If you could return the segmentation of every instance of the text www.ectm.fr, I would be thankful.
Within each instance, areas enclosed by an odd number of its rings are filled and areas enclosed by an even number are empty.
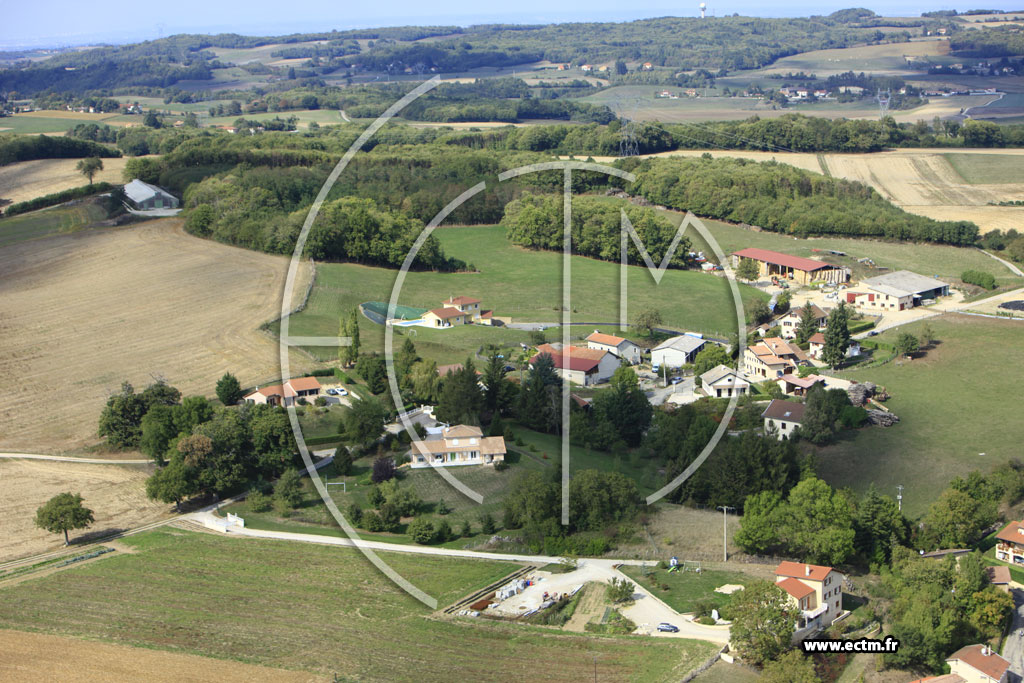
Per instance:
[[[805,654],[820,653],[892,653],[898,651],[900,644],[899,640],[891,636],[887,636],[883,639],[877,639],[861,638],[853,640],[807,639],[802,642],[802,647]]]

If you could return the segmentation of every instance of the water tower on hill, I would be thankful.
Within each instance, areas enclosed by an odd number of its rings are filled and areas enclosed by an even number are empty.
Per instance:
[[[701,17],[703,19],[705,18],[706,10],[707,6],[706,3],[702,2],[699,6]]]

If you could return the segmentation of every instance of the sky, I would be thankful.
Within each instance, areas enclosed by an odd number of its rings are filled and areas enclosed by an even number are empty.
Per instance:
[[[321,0],[302,0],[294,6],[277,0],[253,0],[243,3],[202,0],[179,0],[169,3],[89,3],[78,0],[6,0],[0,23],[0,49],[71,46],[98,43],[129,43],[177,33],[205,33],[234,32],[249,35],[277,35],[294,32],[404,25],[497,23],[542,23],[576,21],[620,21],[663,16],[697,16],[699,0],[671,3],[658,0],[640,6],[620,0],[564,0],[558,4],[547,0],[523,0],[491,7],[474,0],[439,0],[425,4],[422,0],[386,0],[356,3]],[[865,6],[884,16],[917,16],[923,11],[938,9],[964,10],[979,6],[1007,10],[1024,8],[1024,0],[977,0],[975,4],[961,5],[944,0],[886,0],[883,4],[854,0],[792,0],[788,3],[766,3],[761,0],[707,0],[708,13],[720,16],[735,13],[750,16],[802,16],[827,13],[852,6]]]

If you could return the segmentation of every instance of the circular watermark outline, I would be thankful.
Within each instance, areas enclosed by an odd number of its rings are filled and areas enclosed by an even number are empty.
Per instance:
[[[282,300],[280,336],[280,366],[282,379],[290,376],[289,347],[309,343],[309,338],[291,338],[289,305],[294,295],[295,281],[308,235],[323,203],[339,177],[353,157],[380,128],[411,102],[440,84],[440,76],[435,76],[412,90],[386,110],[355,140],[329,175],[316,197],[305,219],[289,264]],[[609,166],[581,161],[555,161],[532,164],[503,172],[498,176],[499,182],[525,174],[550,170],[562,170],[564,174],[563,195],[563,216],[564,220],[562,334],[564,346],[568,346],[571,317],[571,172],[575,170],[600,172],[634,182],[634,174]],[[303,436],[294,405],[286,407],[293,433],[304,464],[319,495],[350,541],[383,573],[397,585],[432,609],[437,609],[437,600],[415,586],[391,567],[362,539],[337,507],[318,475]],[[393,319],[405,278],[421,247],[433,232],[454,210],[486,188],[486,182],[481,182],[462,193],[442,209],[423,229],[407,255],[396,277],[389,301],[387,319]],[[737,314],[739,363],[742,370],[746,334],[743,307],[734,273],[716,240],[699,219],[688,211],[680,225],[678,238],[689,225],[693,225],[721,263],[729,283]],[[674,479],[645,500],[649,506],[684,483],[704,462],[724,436],[738,403],[738,395],[734,394],[730,399],[723,418],[712,438],[694,461]],[[562,524],[569,524],[569,485],[570,479],[569,418],[570,384],[567,377],[562,380]],[[414,445],[421,441],[404,411],[393,362],[393,327],[386,324],[384,350],[389,389],[398,413],[398,419]],[[428,459],[432,467],[451,486],[478,504],[483,503],[483,496]],[[317,338],[319,342],[333,342],[338,345],[347,345],[351,339]],[[656,282],[660,282],[660,274],[652,271]],[[653,265],[644,251],[649,269]],[[624,315],[625,302],[619,302]],[[624,231],[627,220],[623,211]]]

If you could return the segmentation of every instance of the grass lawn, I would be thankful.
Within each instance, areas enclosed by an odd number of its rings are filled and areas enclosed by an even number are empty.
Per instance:
[[[595,656],[603,680],[674,681],[710,654],[712,643],[671,639],[578,636],[495,622],[429,619],[427,609],[381,576],[356,550],[250,539],[243,540],[168,529],[150,532],[124,540],[139,552],[120,555],[1,589],[0,627],[91,638],[144,647],[172,650],[370,681],[450,681],[453,672],[483,680],[493,679],[495,670],[515,680],[580,680],[593,674]],[[404,576],[445,605],[516,569],[505,563],[395,554],[386,560]]]
[[[759,674],[742,666],[735,664],[730,664],[720,660],[706,671],[697,676],[694,680],[697,683],[755,683],[759,678]]]
[[[500,226],[444,228],[435,232],[448,254],[476,265],[479,273],[454,273],[417,272],[408,274],[398,302],[417,308],[435,308],[451,294],[475,296],[498,316],[511,316],[515,322],[556,322],[560,320],[561,282],[561,255],[555,252],[529,251],[508,243]],[[736,328],[728,284],[724,279],[693,271],[668,271],[658,287],[644,268],[632,267],[629,276],[629,302],[632,315],[646,307],[659,308],[667,326],[725,337]],[[291,319],[291,332],[295,335],[337,335],[339,314],[367,301],[388,301],[397,271],[351,264],[319,264],[315,289],[305,310]],[[619,265],[582,257],[573,257],[573,320],[580,322],[614,322],[618,320]],[[515,344],[528,341],[528,334],[514,329],[467,326],[441,330],[409,327],[421,356],[443,363],[459,362],[484,343]],[[361,317],[360,330],[363,350],[383,351],[383,328]],[[741,286],[746,306],[762,295],[752,288]],[[322,358],[334,357],[335,349],[311,349]],[[585,336],[591,330],[580,327],[579,336]],[[402,341],[396,330],[396,349]]]
[[[1000,284],[1019,284],[1024,281],[1011,273],[1003,266],[976,249],[930,244],[890,242],[862,239],[824,237],[803,239],[767,231],[760,232],[708,219],[702,220],[726,254],[748,247],[764,248],[797,256],[823,258],[829,262],[851,267],[854,280],[880,274],[875,270],[856,262],[858,258],[870,257],[879,267],[895,270],[906,269],[928,276],[956,278],[966,269],[976,269],[992,273]],[[706,249],[702,239],[694,232],[692,238],[696,249]],[[820,253],[829,250],[846,252],[847,258]],[[679,212],[667,212],[676,224],[683,218]]]
[[[1024,422],[1020,418],[1019,397],[1024,365],[1024,326],[1017,322],[948,314],[928,321],[940,343],[917,359],[846,373],[847,377],[884,386],[892,397],[886,404],[902,421],[891,428],[870,427],[858,430],[840,443],[817,450],[818,472],[835,487],[848,486],[862,492],[872,483],[892,496],[896,484],[904,484],[904,513],[912,518],[922,515],[954,476],[963,475],[976,468],[986,472],[1020,453],[1020,445],[1024,440]],[[882,334],[878,339],[892,343],[900,332],[918,332],[924,323],[914,323]]]
[[[716,609],[721,609],[730,603],[731,595],[715,592],[715,588],[728,584],[746,585],[751,580],[750,576],[737,572],[710,570],[702,570],[700,574],[680,571],[672,572],[662,569],[656,569],[653,575],[660,584],[669,585],[669,590],[653,589],[655,595],[679,613],[692,613],[696,608],[698,601],[705,600],[711,601]],[[652,590],[651,577],[643,575],[643,568],[624,564],[620,569],[645,589]]]
[[[89,201],[72,206],[61,206],[18,215],[13,217],[0,219],[0,248],[24,241],[49,236],[55,234],[73,232],[97,221],[104,220],[108,215],[103,207]]]
[[[963,179],[970,184],[993,184],[1024,183],[1024,164],[1021,159],[1009,155],[989,154],[963,154],[952,153],[943,155]]]

